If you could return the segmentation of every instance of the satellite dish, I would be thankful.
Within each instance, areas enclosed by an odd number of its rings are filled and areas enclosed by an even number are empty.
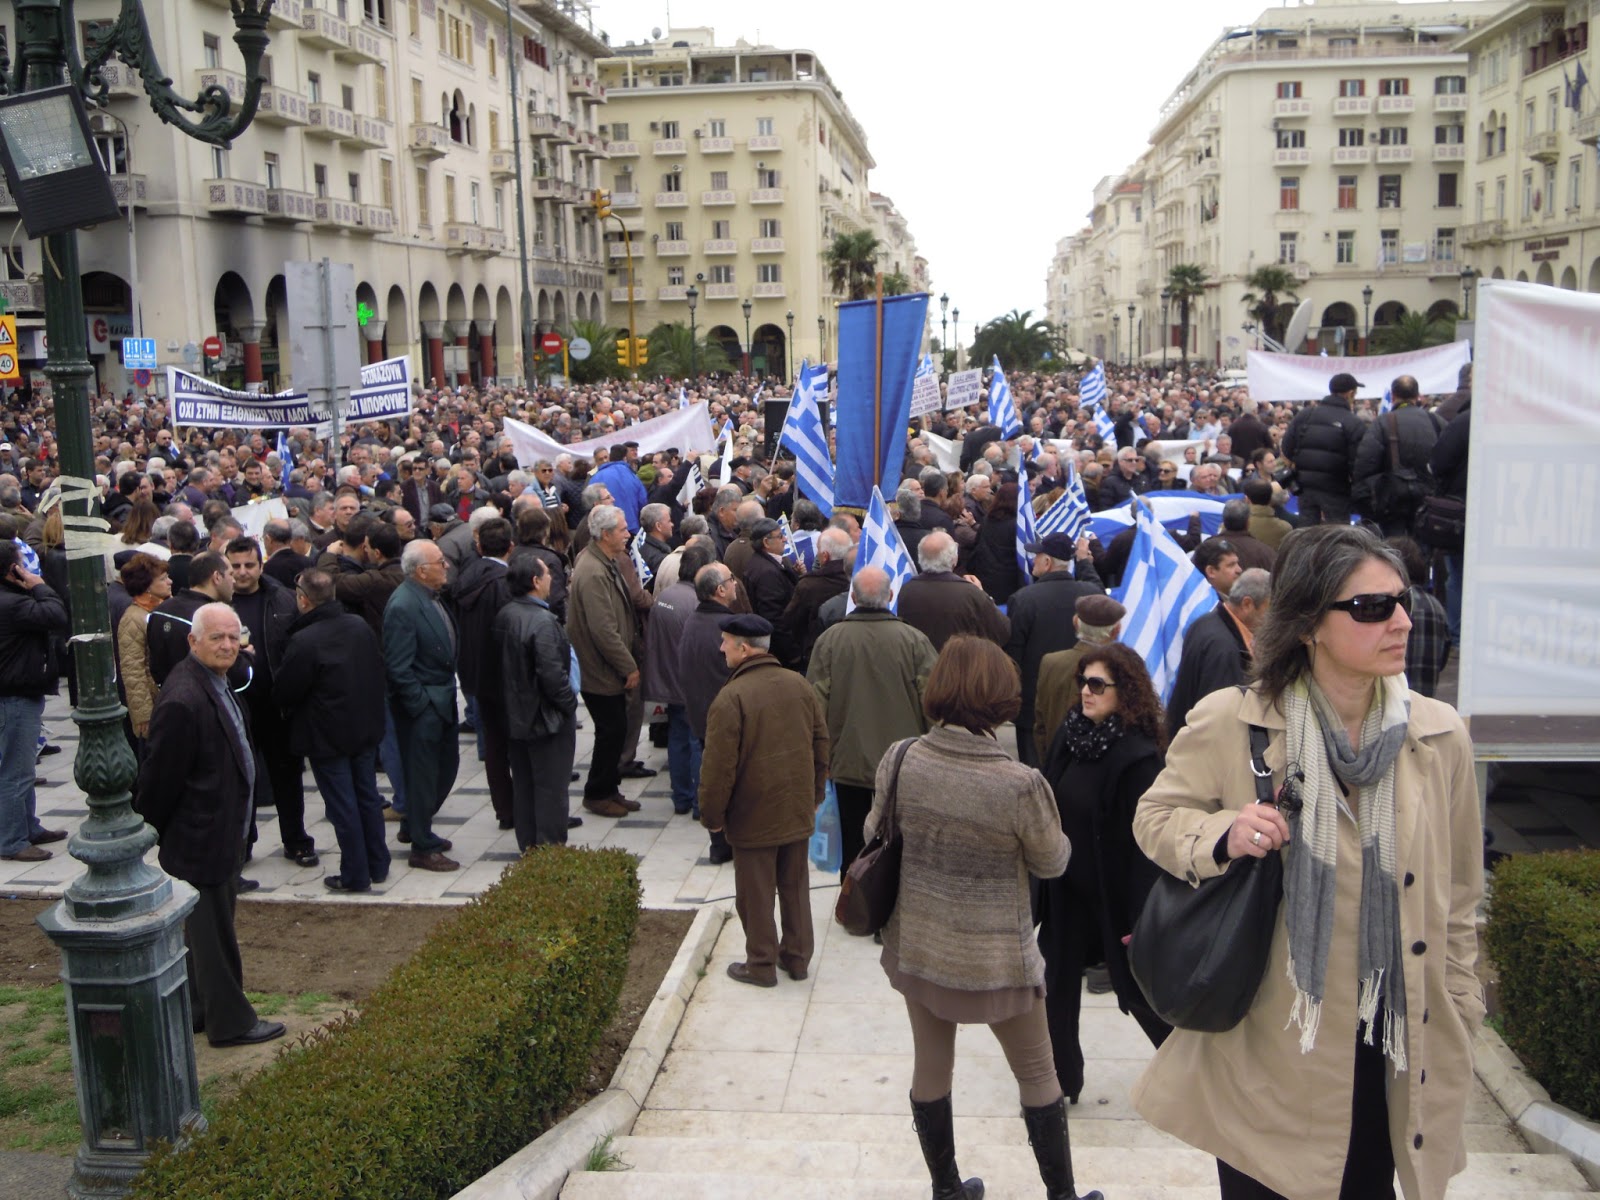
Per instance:
[[[1306,299],[1299,304],[1288,324],[1282,344],[1286,353],[1298,353],[1297,348],[1303,343],[1310,325],[1312,313],[1312,300]]]
[[[659,27],[654,27],[652,30],[652,38],[658,40],[663,36],[663,30]]]

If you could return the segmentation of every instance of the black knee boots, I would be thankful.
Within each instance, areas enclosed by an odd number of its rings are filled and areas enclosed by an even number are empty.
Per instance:
[[[1049,1200],[1103,1200],[1102,1193],[1097,1190],[1079,1196],[1075,1189],[1067,1121],[1067,1101],[1064,1097],[1043,1107],[1023,1107],[1022,1112],[1028,1135]]]
[[[947,1095],[939,1100],[922,1102],[911,1099],[914,1124],[933,1185],[933,1200],[983,1200],[984,1186],[980,1179],[961,1180],[955,1158],[951,1097]]]

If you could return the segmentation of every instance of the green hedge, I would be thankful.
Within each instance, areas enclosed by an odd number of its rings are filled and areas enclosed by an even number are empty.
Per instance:
[[[451,1195],[538,1136],[570,1100],[615,1009],[637,920],[639,892],[635,858],[625,852],[544,848],[513,865],[498,884],[438,926],[417,953],[374,993],[358,1017],[341,1019],[252,1079],[220,1110],[208,1129],[181,1151],[158,1150],[130,1193],[139,1200],[334,1200],[430,1200]],[[364,910],[351,907],[350,936],[359,939]]]
[[[1498,972],[1500,1008],[1506,1040],[1553,1099],[1591,1119],[1600,1119],[1600,974],[1600,851],[1520,855],[1501,861],[1494,873],[1486,946]]]

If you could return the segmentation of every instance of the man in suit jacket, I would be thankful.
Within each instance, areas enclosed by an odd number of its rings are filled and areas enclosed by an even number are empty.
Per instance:
[[[227,604],[212,602],[196,610],[188,636],[190,652],[171,668],[152,714],[138,789],[141,814],[159,833],[159,864],[171,875],[189,882],[200,895],[185,924],[194,1025],[216,1046],[260,1043],[284,1035],[284,1024],[260,1020],[244,992],[240,953],[234,928],[235,884],[243,857],[256,770],[245,711],[234,698],[226,677],[239,655],[241,623]]]
[[[460,865],[444,855],[453,845],[433,832],[431,819],[454,785],[459,765],[455,671],[459,643],[455,622],[438,597],[447,580],[448,567],[443,552],[433,542],[419,539],[409,544],[402,555],[403,581],[385,608],[383,646],[389,698],[401,751],[406,789],[407,821],[399,840],[411,843],[410,865],[427,871],[454,871]]]

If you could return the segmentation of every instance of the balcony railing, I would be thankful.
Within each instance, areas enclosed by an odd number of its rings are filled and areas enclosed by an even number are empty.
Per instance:
[[[1529,157],[1542,162],[1554,162],[1560,155],[1560,135],[1554,131],[1543,131],[1528,136],[1525,140],[1525,151]]]
[[[1435,112],[1464,112],[1468,110],[1468,96],[1464,93],[1435,93],[1433,100],[1433,108]]]
[[[393,233],[395,226],[395,216],[391,209],[379,206],[367,205],[362,207],[362,224],[365,231],[373,235]]]
[[[1435,143],[1432,147],[1432,160],[1437,161],[1455,161],[1464,162],[1466,155],[1466,147],[1464,143]]]
[[[757,282],[753,288],[753,297],[758,298],[781,298],[785,296],[785,284],[780,281],[775,282]]]
[[[1409,145],[1380,145],[1376,147],[1375,161],[1379,164],[1407,164],[1413,160],[1413,148]]]
[[[1365,116],[1370,114],[1372,110],[1372,98],[1367,96],[1339,96],[1334,98],[1333,105],[1333,112],[1335,116]]]
[[[1506,222],[1503,218],[1466,225],[1460,229],[1460,241],[1465,245],[1480,245],[1503,241],[1506,230]]]
[[[723,206],[735,204],[737,200],[736,193],[730,189],[721,189],[717,190],[706,190],[701,193],[701,206]]]
[[[489,158],[490,176],[493,181],[502,181],[515,177],[516,171],[516,156],[513,150],[490,150]]]
[[[314,197],[313,204],[312,224],[325,228],[358,228],[361,224],[361,206],[355,202],[335,199],[330,197]]]
[[[782,152],[782,138],[778,135],[756,135],[747,140],[747,150],[754,152],[764,152],[771,153]]]
[[[205,192],[207,210],[214,214],[260,215],[265,213],[267,205],[265,187],[257,182],[226,178],[205,179],[201,184]]]
[[[738,298],[738,285],[734,283],[707,283],[702,290],[706,300],[729,300]]]
[[[625,157],[635,157],[639,155],[638,142],[630,140],[611,141],[606,144],[612,158]]]
[[[387,149],[391,145],[393,128],[390,122],[356,114],[354,126],[354,134],[348,140],[357,145],[375,149]]]
[[[530,136],[538,138],[553,138],[556,134],[561,123],[558,117],[551,113],[535,113],[528,116],[528,125]]]
[[[641,243],[629,241],[626,245],[622,242],[612,242],[608,244],[608,257],[612,260],[622,259],[626,257],[643,258],[645,254],[645,248]]]
[[[269,221],[287,223],[304,223],[312,221],[314,214],[314,198],[311,193],[283,188],[267,189],[265,218]]]
[[[349,31],[347,23],[331,12],[308,5],[302,11],[302,32],[300,40],[302,45],[332,50],[345,50],[349,44]]]
[[[734,149],[734,140],[729,137],[703,137],[699,138],[699,149],[702,154],[712,154],[731,153]]]
[[[531,197],[536,200],[543,199],[558,199],[561,194],[561,180],[548,176],[536,176],[530,180]]]
[[[1312,104],[1309,99],[1301,98],[1274,99],[1272,116],[1280,118],[1301,118],[1311,116]]]
[[[1409,114],[1415,111],[1415,98],[1409,95],[1387,96],[1380,95],[1376,98],[1377,102],[1376,110],[1379,115],[1394,115]]]
[[[779,187],[754,188],[749,191],[749,202],[753,204],[782,204],[785,200],[785,188]]]
[[[657,289],[657,297],[658,301],[670,302],[687,301],[687,286],[680,284],[663,286]]]
[[[118,173],[109,175],[114,196],[119,207],[127,208],[131,204],[134,209],[147,208],[147,175],[141,174]]]
[[[356,117],[350,110],[328,102],[308,104],[308,124],[306,131],[308,136],[328,138],[341,141],[356,141]]]
[[[685,240],[660,240],[655,243],[655,251],[658,257],[681,256],[688,255],[691,251],[689,242]]]
[[[687,153],[687,143],[685,139],[679,138],[671,139],[658,139],[653,142],[653,153],[657,156],[663,156],[682,155]]]
[[[378,32],[375,27],[360,22],[347,24],[347,40],[343,47],[335,48],[334,57],[343,61],[360,64],[384,62],[388,56],[387,38]]]
[[[738,253],[739,244],[737,239],[729,238],[704,240],[702,252],[707,255],[725,255]]]
[[[447,254],[463,254],[482,249],[486,243],[486,231],[479,224],[460,222],[447,222],[443,228],[443,238]]]
[[[1593,145],[1600,141],[1600,110],[1578,117],[1575,129],[1575,135],[1580,142]]]
[[[785,249],[785,240],[781,237],[758,237],[752,239],[750,246],[752,253],[783,253]]]
[[[451,142],[449,131],[441,125],[413,124],[410,129],[410,149],[417,158],[427,160],[435,159],[441,157],[446,153]]]
[[[656,193],[654,203],[657,208],[683,208],[688,206],[688,194],[681,191],[663,191]]]
[[[1331,160],[1333,164],[1350,166],[1371,164],[1372,158],[1372,147],[1363,145],[1361,146],[1336,146],[1331,148]]]
[[[1280,166],[1310,164],[1310,149],[1303,147],[1281,147],[1274,150],[1274,164]]]
[[[612,209],[638,208],[641,204],[640,195],[637,191],[617,191],[612,193]]]

